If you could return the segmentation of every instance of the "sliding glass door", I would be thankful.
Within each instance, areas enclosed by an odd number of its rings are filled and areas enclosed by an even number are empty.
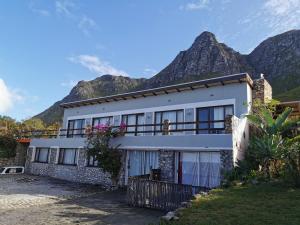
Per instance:
[[[129,151],[128,168],[128,176],[135,176],[147,174],[150,174],[151,169],[156,169],[159,167],[158,152],[156,151]]]
[[[178,183],[187,184],[197,186],[207,187],[211,188],[216,187],[220,185],[220,154],[217,152],[200,152],[190,153],[183,152],[179,153],[177,170],[178,172]]]

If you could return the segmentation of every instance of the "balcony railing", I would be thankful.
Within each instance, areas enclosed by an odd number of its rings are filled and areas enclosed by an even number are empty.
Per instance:
[[[173,122],[164,121],[164,123],[151,124],[129,125],[125,125],[124,135],[132,136],[149,135],[160,135],[195,134],[214,134],[231,133],[231,128],[231,124],[227,123],[225,118],[225,120],[218,120],[207,122],[201,122],[197,121],[189,122]],[[21,138],[60,138],[58,137],[67,138],[86,137],[88,133],[93,132],[93,133],[97,132],[98,128],[82,128],[80,129],[71,129],[49,130],[41,130],[21,131]],[[211,124],[215,124],[218,123],[223,123],[225,127],[216,128],[210,127]],[[201,124],[207,124],[209,128],[199,128]],[[119,129],[121,126],[110,126],[114,129]],[[175,130],[174,127],[178,127]]]

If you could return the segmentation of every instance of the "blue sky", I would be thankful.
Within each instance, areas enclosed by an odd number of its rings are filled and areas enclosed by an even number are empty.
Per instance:
[[[300,0],[294,0],[150,0],[112,0],[108,1],[100,0],[44,0],[0,1],[0,115],[8,115],[19,120],[28,118],[42,111],[68,94],[72,87],[80,80],[90,80],[107,73],[126,75],[132,77],[149,77],[156,73],[169,64],[179,51],[187,49],[201,32],[207,30],[215,33],[218,39],[241,53],[248,53],[263,40],[268,37],[288,30],[300,28]]]

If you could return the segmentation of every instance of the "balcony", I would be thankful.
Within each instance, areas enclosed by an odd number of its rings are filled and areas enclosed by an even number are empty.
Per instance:
[[[229,124],[226,119],[221,121],[213,121],[213,123],[224,123],[224,128],[211,128],[207,129],[199,128],[199,122],[184,122],[172,123],[164,121],[164,123],[160,124],[127,125],[123,136],[116,137],[111,140],[111,144],[114,146],[120,146],[119,149],[144,149],[155,150],[162,149],[166,150],[170,149],[175,150],[199,150],[228,149],[232,149],[233,145],[232,136],[232,128],[230,122]],[[86,134],[89,132],[95,132],[95,130],[90,128],[86,128],[84,129],[61,129],[57,131],[52,130],[28,131],[22,134],[24,138],[31,138],[31,146],[40,147],[49,147],[53,146],[67,148],[73,148],[84,147],[86,144]],[[115,126],[111,127],[116,130],[119,126]],[[174,129],[175,126],[178,129]]]

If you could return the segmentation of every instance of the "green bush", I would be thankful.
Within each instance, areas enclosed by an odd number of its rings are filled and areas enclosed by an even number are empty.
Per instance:
[[[15,157],[16,153],[16,150],[17,142],[13,136],[9,135],[0,135],[0,158],[10,158]]]

